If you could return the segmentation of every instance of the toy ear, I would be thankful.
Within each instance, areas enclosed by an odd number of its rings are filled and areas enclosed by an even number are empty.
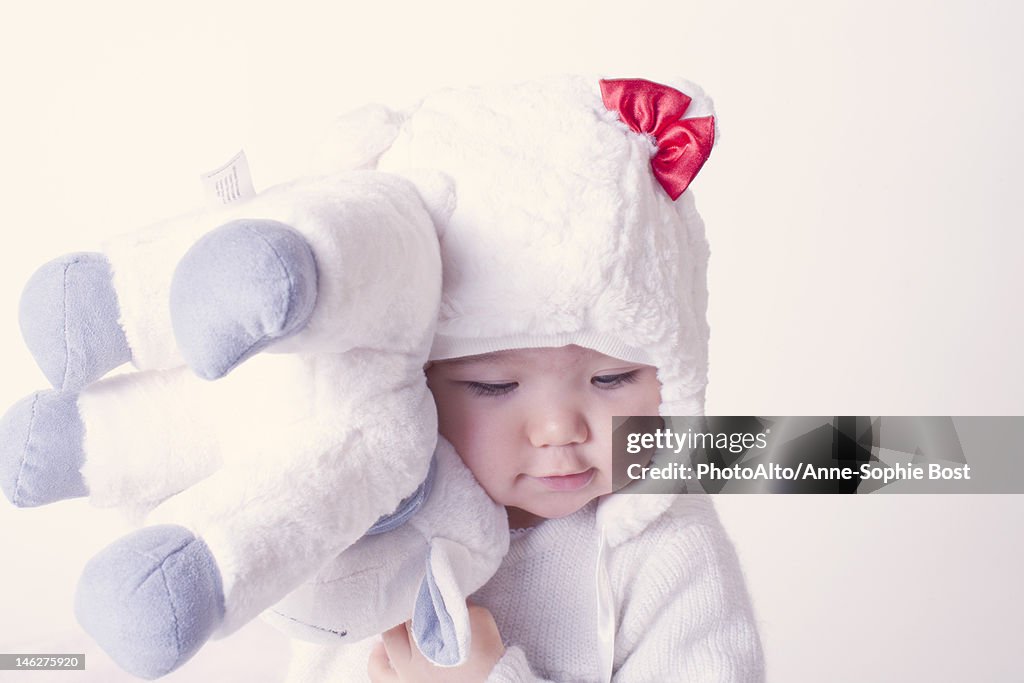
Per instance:
[[[349,170],[371,169],[375,167],[380,156],[390,147],[397,137],[405,118],[402,114],[379,104],[369,104],[337,117],[324,139],[315,151],[312,165],[314,173],[329,174]]]
[[[438,666],[456,666],[464,662],[469,652],[470,640],[469,616],[466,602],[467,596],[459,584],[456,567],[468,565],[468,550],[463,546],[446,539],[434,538],[431,543],[425,575],[416,600],[412,622],[412,634],[418,647],[425,657]]]

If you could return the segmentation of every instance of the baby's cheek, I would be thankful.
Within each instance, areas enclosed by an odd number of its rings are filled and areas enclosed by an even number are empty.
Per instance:
[[[478,451],[468,451],[466,455],[461,457],[464,463],[485,492],[492,500],[500,505],[511,505],[515,503],[511,491],[513,484],[509,473],[497,465],[494,458]]]
[[[466,408],[458,395],[454,393],[449,389],[430,387],[433,395],[438,417],[438,431],[455,446],[457,441],[463,441],[467,423]]]
[[[486,474],[486,463],[488,458],[489,442],[487,431],[469,414],[462,412],[456,412],[447,414],[444,418],[439,418],[439,433],[453,445],[464,463],[479,480],[482,474]]]
[[[637,411],[633,414],[644,415],[657,415],[659,407],[661,403],[661,386],[659,381],[653,375],[646,381],[641,383],[640,388],[640,394],[637,398]]]

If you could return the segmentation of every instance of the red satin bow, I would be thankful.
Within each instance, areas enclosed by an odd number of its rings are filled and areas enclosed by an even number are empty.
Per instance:
[[[606,108],[619,112],[621,120],[636,132],[654,136],[658,149],[651,162],[655,177],[674,201],[682,194],[708,158],[714,141],[714,116],[681,119],[692,100],[689,96],[670,87],[640,79],[600,80],[602,96]]]

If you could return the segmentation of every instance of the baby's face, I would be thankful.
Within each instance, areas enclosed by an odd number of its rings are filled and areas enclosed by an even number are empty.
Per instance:
[[[657,415],[661,391],[655,368],[606,356],[577,346],[514,350],[433,363],[427,370],[428,383],[437,404],[440,433],[450,441],[493,501],[509,507],[512,526],[528,524],[536,518],[557,518],[573,513],[595,497],[611,492],[612,416]]]

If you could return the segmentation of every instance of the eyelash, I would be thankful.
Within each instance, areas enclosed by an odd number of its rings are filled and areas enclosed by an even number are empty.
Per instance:
[[[474,394],[480,396],[501,396],[509,393],[517,387],[519,383],[508,383],[492,384],[476,382],[465,382],[467,388]]]
[[[469,381],[464,383],[474,395],[494,397],[507,395],[519,386],[517,382],[501,383],[486,383]],[[596,387],[602,390],[612,390],[637,381],[638,369],[624,373],[611,375],[594,376],[590,382]]]
[[[633,370],[621,374],[597,376],[590,380],[594,385],[603,390],[608,390],[617,388],[626,384],[630,384],[638,381],[638,370]]]

